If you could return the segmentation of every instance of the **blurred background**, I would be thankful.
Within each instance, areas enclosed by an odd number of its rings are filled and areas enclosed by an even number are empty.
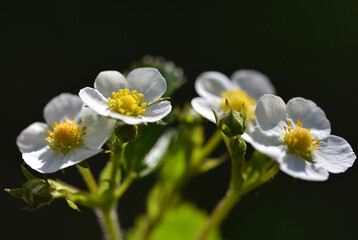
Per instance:
[[[195,96],[194,80],[202,71],[217,70],[229,76],[237,69],[255,69],[269,76],[278,93],[286,102],[293,97],[300,96],[311,99],[323,108],[332,125],[332,134],[344,137],[356,152],[358,148],[356,123],[357,109],[358,1],[283,1],[147,1],[143,2],[127,1],[103,1],[99,4],[86,1],[31,1],[21,4],[17,1],[3,0],[0,4],[0,21],[1,117],[1,156],[0,189],[21,187],[25,180],[20,168],[22,160],[15,142],[17,135],[30,124],[36,121],[43,121],[42,112],[45,105],[51,98],[63,92],[77,93],[84,86],[93,86],[93,82],[100,70],[127,70],[131,63],[139,60],[145,55],[162,56],[182,67],[188,81],[172,98],[173,105],[181,105]],[[356,239],[358,218],[358,168],[357,163],[345,173],[337,175],[331,174],[328,181],[322,183],[297,181],[281,172],[271,181],[243,198],[223,223],[222,234],[224,240],[245,239]],[[69,208],[63,200],[58,200],[33,212],[23,212],[24,202],[2,191],[0,195],[0,239],[78,239],[101,239],[101,231],[92,212],[83,208],[80,213]],[[226,191],[229,178],[230,166],[229,161],[218,168],[192,180],[184,193],[186,198],[204,210],[211,211]],[[132,226],[135,218],[144,212],[146,196],[156,177],[152,176],[134,183],[119,203],[121,226],[126,229]],[[76,168],[70,168],[63,174],[52,174],[51,178],[58,177],[85,189],[81,178]],[[97,175],[105,160],[90,159],[89,163]],[[209,132],[215,128],[209,122],[206,126]]]

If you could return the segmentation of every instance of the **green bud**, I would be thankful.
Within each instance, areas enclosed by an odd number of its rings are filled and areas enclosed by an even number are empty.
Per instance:
[[[245,141],[240,138],[236,138],[231,141],[233,155],[240,156],[244,156],[246,151],[247,146]]]
[[[241,112],[238,112],[232,109],[233,108],[229,105],[228,101],[226,101],[225,106],[226,109],[229,109],[229,111],[225,111],[221,117],[219,118],[215,111],[213,110],[215,117],[217,125],[217,128],[222,132],[229,138],[241,135],[245,132],[246,128],[246,114],[243,106],[241,109]]]
[[[136,138],[137,134],[137,127],[132,125],[119,125],[115,130],[115,134],[122,143],[126,143],[132,141]]]
[[[24,189],[23,198],[29,205],[26,209],[28,210],[32,210],[41,207],[42,205],[49,204],[52,202],[53,198],[50,185],[45,180],[36,178],[30,180],[24,184],[23,189]]]

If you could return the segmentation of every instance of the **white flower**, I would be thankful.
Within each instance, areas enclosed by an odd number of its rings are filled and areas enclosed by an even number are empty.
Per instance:
[[[116,121],[105,118],[97,115],[89,109],[85,107],[80,98],[76,95],[64,93],[52,99],[44,108],[44,118],[46,123],[36,122],[24,129],[17,138],[17,144],[22,154],[24,161],[32,168],[42,173],[51,173],[78,163],[102,151],[102,146],[111,136],[115,126]]]
[[[191,104],[194,109],[205,118],[215,123],[215,118],[212,110],[215,110],[219,117],[224,113],[225,99],[227,99],[234,110],[240,111],[243,104],[247,115],[247,127],[246,132],[242,136],[245,141],[250,141],[250,135],[254,128],[254,124],[256,101],[264,94],[269,93],[274,94],[275,90],[268,77],[254,70],[238,70],[232,74],[231,80],[223,74],[218,72],[205,72],[196,79],[195,88],[200,97],[192,99]]]
[[[331,130],[330,123],[322,109],[317,106],[314,102],[299,97],[291,99],[286,105],[280,97],[272,95],[265,95],[259,99],[256,109],[256,118],[257,126],[252,134],[252,140],[251,144],[259,151],[275,159],[280,165],[280,169],[287,174],[300,179],[316,181],[323,181],[328,178],[329,172],[334,173],[340,173],[345,171],[352,166],[356,158],[356,156],[348,142],[341,137],[330,135]]]
[[[161,101],[160,99],[166,90],[166,82],[157,69],[151,68],[137,68],[129,73],[126,79],[121,73],[114,71],[105,71],[100,73],[95,80],[94,87],[96,89],[87,87],[80,90],[79,95],[86,105],[99,114],[111,118],[120,120],[130,125],[135,125],[147,122],[155,122],[160,120],[169,114],[171,110],[171,105],[169,101]]]

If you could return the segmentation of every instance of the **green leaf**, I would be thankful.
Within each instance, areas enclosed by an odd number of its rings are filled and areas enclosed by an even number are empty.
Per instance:
[[[142,168],[142,162],[145,157],[155,143],[159,136],[162,132],[166,126],[154,124],[149,124],[145,126],[138,126],[138,133],[137,138],[133,141],[128,143],[125,149],[124,157],[122,161],[122,165],[125,171],[128,173],[131,171],[135,171],[137,174]]]
[[[29,172],[22,164],[21,167],[23,173],[28,180],[31,180],[37,178]]]
[[[168,149],[170,145],[171,141],[176,134],[176,131],[173,129],[168,129],[161,135],[141,162],[138,168],[138,173],[139,177],[144,177],[150,174],[155,171],[155,169],[159,166],[161,161],[167,152]]]
[[[189,240],[194,239],[201,229],[205,223],[208,217],[206,213],[198,209],[192,205],[186,203],[175,207],[169,210],[164,216],[157,226],[153,231],[149,239],[152,240]],[[206,240],[216,240],[221,239],[218,229],[213,229],[213,230]]]

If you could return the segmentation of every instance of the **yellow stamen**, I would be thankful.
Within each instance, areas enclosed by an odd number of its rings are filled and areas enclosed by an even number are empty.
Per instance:
[[[225,109],[225,106],[229,106],[230,105],[235,111],[241,111],[242,106],[244,106],[245,112],[246,112],[247,120],[254,120],[255,116],[256,100],[248,95],[246,92],[240,89],[237,89],[233,90],[228,90],[227,92],[223,92],[221,93],[222,101],[222,105],[225,111],[229,109]],[[225,105],[226,99],[229,103],[229,105],[226,104]]]
[[[289,127],[285,126],[284,127],[286,133],[284,137],[285,142],[287,145],[290,151],[297,154],[302,156],[302,157],[308,161],[312,161],[311,156],[311,152],[314,150],[319,150],[320,148],[315,146],[321,140],[317,139],[313,139],[313,137],[310,129],[303,128],[303,123],[299,120],[296,121],[296,125],[294,128],[292,122],[288,122],[288,126]]]
[[[86,127],[82,127],[82,129],[81,130],[80,125],[81,121],[79,121],[76,125],[74,117],[72,117],[71,122],[67,122],[65,118],[62,123],[58,124],[57,122],[54,122],[54,130],[52,131],[46,131],[49,136],[44,139],[49,142],[49,147],[56,151],[60,151],[66,154],[70,149],[83,143],[82,138],[82,136],[86,134],[85,129],[86,131]]]
[[[112,95],[113,98],[108,98],[108,100],[110,104],[110,108],[114,111],[125,115],[132,116],[138,116],[143,114],[146,110],[144,109],[147,105],[146,101],[142,103],[140,101],[143,99],[144,95],[140,93],[139,93],[135,90],[129,91],[129,89],[120,89],[117,93],[113,92]]]

